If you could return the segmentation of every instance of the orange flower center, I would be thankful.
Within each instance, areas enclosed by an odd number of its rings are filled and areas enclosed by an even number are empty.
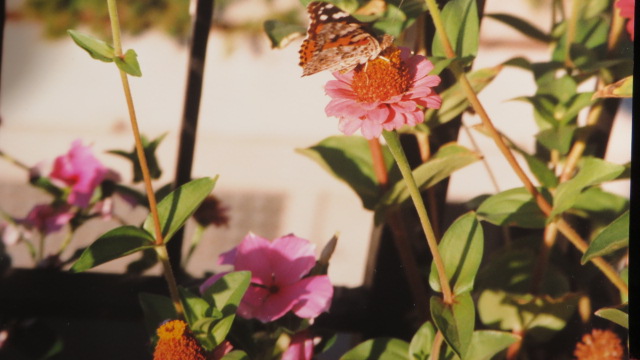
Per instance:
[[[159,338],[154,353],[154,360],[205,360],[205,356],[204,351],[187,327],[186,322],[179,320],[173,320],[162,325],[156,330]]]
[[[357,67],[354,72],[352,84],[352,88],[357,96],[357,101],[367,103],[387,100],[395,96],[403,94],[410,89],[412,81],[409,71],[406,65],[400,58],[400,49],[394,46],[390,46],[379,54],[377,58]]]

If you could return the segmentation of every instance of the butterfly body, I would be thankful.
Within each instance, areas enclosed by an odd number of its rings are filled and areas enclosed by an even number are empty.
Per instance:
[[[303,69],[303,76],[311,75],[324,70],[346,72],[350,71],[360,64],[364,64],[368,61],[376,58],[380,52],[392,44],[394,38],[389,35],[378,37],[370,31],[367,24],[360,21],[331,3],[323,2],[311,2],[307,8],[310,20],[307,36],[304,40],[299,51],[300,57],[300,65]]]

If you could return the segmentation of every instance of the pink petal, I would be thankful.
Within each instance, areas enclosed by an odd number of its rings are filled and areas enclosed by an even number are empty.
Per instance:
[[[270,264],[271,244],[267,239],[260,237],[250,232],[237,247],[237,252],[234,263],[234,267],[236,271],[249,270],[252,274],[252,283],[271,284],[273,271]]]
[[[362,123],[361,130],[361,132],[364,137],[369,140],[376,138],[378,138],[381,134],[383,129],[381,124],[371,120],[367,119]]]
[[[218,259],[217,264],[222,265],[233,265],[235,262],[236,256],[237,258],[238,247],[235,247],[230,250],[226,252],[220,254]]]
[[[390,110],[388,106],[381,106],[371,111],[367,114],[367,116],[368,120],[377,123],[383,123],[386,121],[390,114]]]
[[[328,81],[325,87],[325,93],[333,98],[342,98],[355,99],[356,96],[352,89],[350,85],[336,80]]]
[[[302,318],[314,318],[329,310],[333,294],[333,287],[328,276],[324,275],[314,276],[303,279],[294,285],[285,290],[296,294],[297,301],[292,311],[298,316]]]
[[[430,75],[423,77],[415,81],[413,87],[415,88],[430,87],[434,87],[439,85],[441,81],[441,78],[437,76],[433,75]]]
[[[325,109],[326,116],[347,117],[358,118],[366,114],[366,110],[362,108],[360,104],[352,100],[346,99],[334,99],[329,102]]]
[[[307,330],[297,333],[291,337],[291,341],[288,348],[283,354],[281,360],[311,360],[313,356],[313,339]]]
[[[270,294],[267,289],[253,285],[250,285],[243,297],[236,312],[241,316],[248,319],[255,318],[263,322],[268,322],[281,317],[292,308],[293,304],[292,302],[273,300],[273,294]]]
[[[351,135],[361,127],[364,121],[358,118],[349,118],[341,117],[339,121],[339,130],[345,134],[346,135]]]
[[[299,238],[293,235],[288,235],[275,239],[271,244],[271,253],[269,257],[273,274],[279,286],[285,286],[297,282],[311,270],[316,263],[315,254],[315,245],[305,239]]]

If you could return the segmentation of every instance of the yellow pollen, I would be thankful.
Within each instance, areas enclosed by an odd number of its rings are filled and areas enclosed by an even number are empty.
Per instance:
[[[357,97],[357,101],[367,103],[387,100],[395,96],[403,94],[410,89],[411,83],[411,78],[407,67],[400,57],[400,51],[396,46],[391,46],[386,49],[375,59],[370,61],[364,65],[358,66],[355,70],[352,84],[352,88]]]

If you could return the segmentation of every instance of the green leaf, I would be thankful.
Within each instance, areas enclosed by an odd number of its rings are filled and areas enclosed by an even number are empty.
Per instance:
[[[395,37],[399,37],[405,29],[413,24],[418,17],[426,11],[426,5],[424,1],[418,0],[390,0],[386,2],[387,6],[386,10],[381,17],[377,19],[373,25],[373,28],[379,32],[389,34]]]
[[[459,82],[455,82],[453,86],[440,93],[442,99],[442,103],[439,109],[428,109],[425,114],[425,123],[418,126],[426,126],[430,129],[434,129],[438,126],[446,123],[454,119],[469,107],[469,103],[467,99],[466,95]],[[485,68],[470,72],[467,76],[470,83],[476,94],[481,92],[485,87],[493,81],[503,68],[503,64],[493,67]],[[446,62],[441,62],[445,65],[449,64],[451,60],[449,58]]]
[[[210,304],[196,294],[182,287],[178,288],[180,295],[182,304],[184,308],[185,314],[185,318],[187,322],[192,330],[196,331],[195,323],[208,316],[209,312]]]
[[[481,203],[477,211],[478,216],[482,219],[499,226],[515,226],[533,229],[540,228],[544,228],[546,220],[545,215],[540,209],[530,193],[524,187],[507,190],[491,196]]]
[[[549,150],[557,150],[561,155],[565,155],[569,151],[576,128],[575,126],[560,126],[560,127],[543,130],[536,135],[537,141]]]
[[[605,191],[598,187],[591,187],[582,192],[579,196],[572,208],[578,215],[595,220],[603,221],[607,224],[614,220],[629,208],[629,199],[619,195]]]
[[[561,125],[565,125],[571,123],[575,123],[576,118],[579,112],[585,108],[593,104],[593,92],[586,92],[582,93],[575,94],[566,104],[566,108],[564,112],[560,113],[556,113],[556,117]]]
[[[430,159],[413,170],[413,176],[420,190],[425,190],[431,187],[450,176],[454,172],[462,168],[479,160],[480,156],[468,149],[455,143],[443,145],[436,154]],[[410,197],[409,192],[404,180],[399,180],[392,188],[387,191],[381,199],[378,208],[376,208],[377,217],[390,207],[394,207],[401,204]]]
[[[141,292],[139,295],[139,301],[144,314],[144,318],[147,331],[154,343],[157,336],[157,329],[164,321],[179,318],[172,301],[169,297],[149,293]]]
[[[494,14],[487,14],[484,16],[494,19],[503,23],[510,26],[524,35],[533,39],[541,41],[545,43],[549,43],[554,40],[550,35],[544,32],[532,24],[521,18],[511,15],[503,13],[498,13]]]
[[[175,233],[183,226],[186,221],[195,211],[203,200],[210,194],[214,187],[218,177],[212,178],[207,177],[195,180],[183,185],[162,199],[158,204],[158,213],[164,241],[166,244]],[[151,214],[149,214],[142,227],[150,233],[155,233],[154,222]]]
[[[512,293],[524,294],[530,291],[532,284],[532,275],[534,272],[535,261],[537,254],[528,249],[518,249],[511,248],[493,253],[492,256],[478,274],[475,289],[490,289],[503,290]],[[546,270],[540,286],[540,293],[558,297],[570,291],[569,280],[554,266],[550,263]]]
[[[611,321],[627,329],[629,328],[629,315],[628,303],[627,303],[614,307],[609,307],[600,309],[595,312],[595,315]]]
[[[475,316],[475,310],[472,298],[470,293],[464,293],[455,297],[454,305],[445,304],[442,299],[436,296],[432,296],[430,301],[431,313],[435,326],[441,331],[446,342],[460,358],[466,359],[466,354],[474,332]]]
[[[595,257],[607,255],[615,251],[628,246],[629,244],[629,230],[630,218],[629,211],[626,212],[601,231],[590,244],[586,252],[582,255],[581,263],[584,264]]]
[[[432,345],[435,338],[436,331],[431,322],[427,321],[419,328],[412,338],[409,347],[409,354],[411,360],[427,360],[430,354]]]
[[[543,187],[548,188],[553,188],[557,187],[558,183],[558,179],[554,172],[548,166],[548,165],[536,157],[529,154],[525,152],[521,152],[527,163],[530,170]]]
[[[92,58],[105,62],[112,62],[114,59],[114,50],[112,46],[103,41],[87,35],[78,32],[74,30],[67,30],[68,34],[69,34],[76,44],[89,53]]]
[[[536,296],[529,294],[515,294],[506,292],[502,290],[484,290],[478,300],[478,311],[482,322],[487,326],[507,331],[513,330],[524,331],[534,339],[540,342],[544,342],[551,338],[556,332],[562,330],[577,308],[577,304],[580,297],[578,294],[569,293],[559,298],[555,298],[545,295]]]
[[[165,133],[150,142],[145,135],[141,135],[141,140],[150,174],[152,179],[157,179],[163,174],[159,164],[156,153],[157,148],[163,139],[166,137],[167,133]],[[143,181],[143,176],[136,149],[135,147],[129,152],[121,150],[110,150],[108,153],[121,156],[132,162],[134,176],[133,181],[135,183]],[[143,195],[144,201],[139,201],[139,203],[147,203],[146,196]]]
[[[221,360],[251,360],[248,356],[244,351],[240,350],[234,350],[229,353],[223,356]]]
[[[366,209],[372,210],[378,202],[381,194],[374,172],[372,158],[367,140],[361,137],[349,136],[333,136],[323,140],[315,146],[305,149],[296,149],[297,152],[310,158],[315,161],[332,175],[343,181],[353,189],[362,201],[363,205]],[[393,164],[393,158],[385,146],[383,153],[387,170],[390,170]]]
[[[633,95],[633,75],[627,77],[612,84],[607,85],[593,94],[593,98],[631,98]]]
[[[268,20],[263,23],[264,30],[271,42],[271,48],[284,48],[293,40],[306,34],[306,28],[296,24],[290,24],[277,20]]]
[[[511,333],[491,330],[479,330],[474,332],[471,341],[465,360],[491,360],[498,353],[506,349],[511,345],[522,340],[520,336]]]
[[[119,69],[125,72],[130,75],[138,77],[142,76],[141,69],[140,71],[140,66],[137,59],[137,55],[135,51],[130,49],[121,57],[114,57],[114,60]]]
[[[551,217],[558,215],[572,207],[574,205],[582,191],[587,187],[599,184],[603,182],[615,179],[618,175],[622,174],[624,170],[624,166],[607,162],[598,158],[590,157],[585,157],[581,162],[580,170],[575,177],[559,185],[554,196],[553,207]]]
[[[453,0],[446,3],[441,13],[441,16],[445,26],[445,32],[457,57],[461,58],[469,56],[476,56],[479,42],[479,22],[476,1],[472,0]],[[433,55],[446,57],[447,55],[440,39],[440,35],[436,31],[432,47],[432,51]]]
[[[484,241],[483,230],[474,212],[469,212],[457,219],[447,230],[438,246],[439,251],[444,264],[446,276],[451,286],[452,292],[457,295],[473,290],[474,281],[482,259]],[[429,284],[434,291],[442,292],[437,270],[434,263],[432,263],[429,279]]]
[[[248,271],[240,271],[226,274],[205,290],[202,298],[221,312],[222,317],[215,325],[211,333],[214,339],[216,344],[220,344],[226,337],[234,321],[237,308],[244,294],[249,286],[252,274]]]
[[[154,240],[151,234],[144,230],[134,226],[123,226],[114,229],[102,235],[84,251],[80,257],[70,269],[74,272],[80,272],[85,271],[99,265],[145,249],[149,249],[154,247]]]
[[[358,345],[343,355],[339,360],[360,360],[365,359],[388,360],[410,360],[408,355],[409,351],[409,344],[406,342],[398,339],[390,338],[376,338],[374,339],[368,340]]]

